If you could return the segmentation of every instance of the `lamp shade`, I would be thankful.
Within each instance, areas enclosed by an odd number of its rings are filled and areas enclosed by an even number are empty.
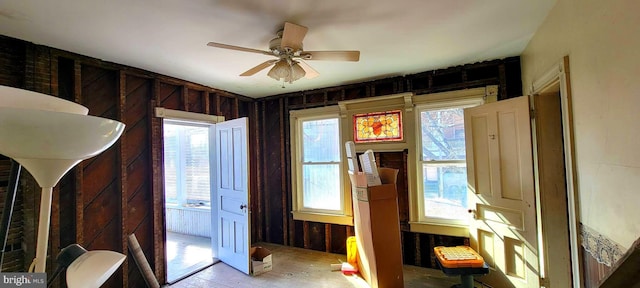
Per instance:
[[[275,63],[274,67],[266,74],[276,80],[282,79],[283,81],[291,83],[305,76],[305,70],[299,65],[297,61],[293,61],[284,59],[282,59]]]
[[[89,251],[81,255],[67,267],[66,278],[68,288],[98,288],[115,272],[125,259],[126,256],[117,252],[102,250],[96,250],[94,251]]]

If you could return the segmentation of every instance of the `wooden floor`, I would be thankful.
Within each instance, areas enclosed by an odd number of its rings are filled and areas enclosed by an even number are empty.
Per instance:
[[[266,287],[283,288],[312,287],[341,288],[346,287],[365,288],[369,287],[364,280],[356,276],[344,276],[340,271],[331,271],[330,264],[335,264],[345,260],[346,256],[266,243],[258,244],[272,251],[273,270],[257,276],[249,276],[221,262],[207,268],[170,286],[174,288],[209,287],[232,288]],[[448,288],[460,282],[457,277],[448,277],[438,270],[405,265],[404,270],[405,288]]]
[[[213,262],[211,248],[211,239],[207,237],[203,237],[170,232],[167,232],[166,254],[167,258],[167,282],[172,283],[181,279],[212,264]]]

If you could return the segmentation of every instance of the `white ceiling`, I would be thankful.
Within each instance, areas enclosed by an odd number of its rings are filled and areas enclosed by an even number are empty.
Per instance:
[[[557,0],[404,0],[382,1],[354,0],[272,0],[268,1],[220,0],[60,0],[53,1],[31,0],[1,0],[0,5],[0,34],[97,58],[143,69],[251,97],[258,97],[365,81],[432,70],[481,61],[520,55],[533,34]],[[361,50],[360,62],[307,61],[321,75],[314,79],[301,79],[291,84],[283,84],[266,76],[267,69],[251,77],[237,76],[252,67],[271,58],[265,55],[207,47],[207,42],[211,41],[263,50],[268,50],[268,42],[282,26],[285,21],[307,26],[309,30],[304,40],[304,50]]]

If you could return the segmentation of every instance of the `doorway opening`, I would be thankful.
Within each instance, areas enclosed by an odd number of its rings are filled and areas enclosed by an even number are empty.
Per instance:
[[[212,239],[217,238],[217,233],[212,229],[211,196],[213,170],[215,166],[211,165],[213,146],[211,139],[212,124],[197,123],[165,119],[163,123],[165,212],[165,220],[166,242],[165,249],[167,264],[167,283],[174,283],[213,264]]]

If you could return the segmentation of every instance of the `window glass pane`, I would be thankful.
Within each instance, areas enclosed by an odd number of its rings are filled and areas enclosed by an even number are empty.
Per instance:
[[[165,197],[167,202],[188,206],[210,206],[210,171],[209,163],[210,159],[209,154],[209,128],[201,126],[194,126],[186,124],[175,124],[164,122],[164,167]]]
[[[177,200],[177,167],[179,159],[178,152],[178,134],[177,127],[173,125],[165,125],[164,128],[164,174],[165,201],[175,203]]]
[[[467,205],[467,186],[466,165],[440,165],[436,166],[428,164],[423,164],[423,176],[431,175],[436,177],[423,177],[425,217],[430,217],[450,219],[464,219],[468,218]]]
[[[181,126],[184,131],[184,145],[180,148],[185,149],[185,172],[186,196],[187,204],[192,205],[203,205],[208,206],[210,201],[210,187],[209,164],[209,136],[207,127],[187,126]]]
[[[422,161],[435,160],[465,160],[464,123],[463,108],[452,108],[448,109],[421,111],[422,156]]]
[[[302,124],[302,141],[303,157],[302,161],[306,163],[311,162],[340,162],[339,123],[337,118],[328,119],[305,121]]]
[[[303,204],[304,208],[331,210],[341,210],[341,194],[339,168],[339,164],[304,164],[302,170],[303,192]]]
[[[368,113],[362,114],[357,114],[353,116],[354,138],[354,143],[361,143],[379,141],[403,141],[402,119],[400,110],[395,110],[393,111]]]

